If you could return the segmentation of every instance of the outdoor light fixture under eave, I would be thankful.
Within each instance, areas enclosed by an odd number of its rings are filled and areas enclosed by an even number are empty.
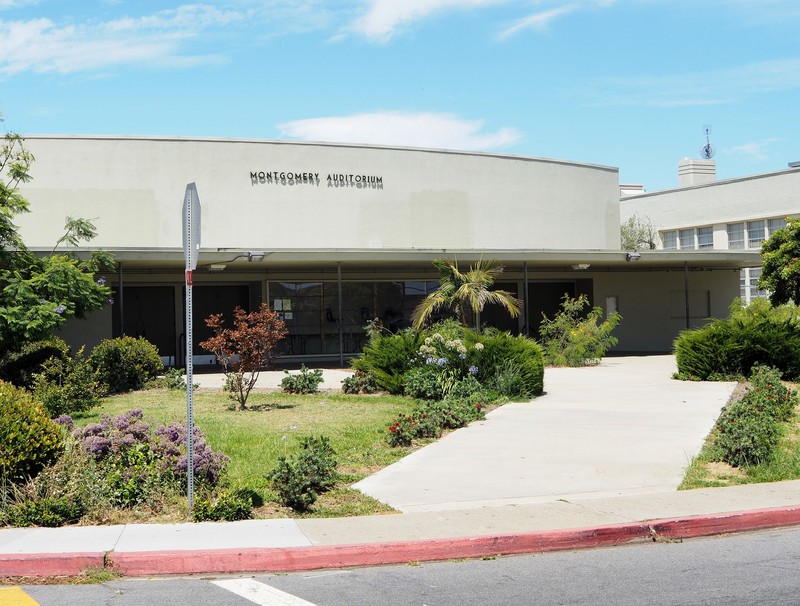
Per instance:
[[[633,252],[626,253],[626,261],[629,262],[637,262],[641,259],[641,254],[635,251]]]
[[[266,257],[266,253],[262,251],[256,252],[252,251],[247,253],[248,262],[261,262]]]
[[[218,264],[213,264],[209,265],[209,271],[212,272],[221,272],[225,270],[227,266],[226,264],[222,263]]]
[[[590,264],[586,263],[581,263],[579,264],[575,264],[571,266],[573,270],[578,271],[587,270],[590,266]]]

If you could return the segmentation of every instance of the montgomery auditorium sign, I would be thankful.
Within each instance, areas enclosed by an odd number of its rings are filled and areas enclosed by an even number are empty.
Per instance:
[[[267,184],[288,185],[298,185],[305,184],[319,186],[321,182],[320,173],[314,172],[270,171],[250,171],[251,185]],[[327,173],[325,179],[328,187],[349,187],[383,189],[383,176],[336,173]]]

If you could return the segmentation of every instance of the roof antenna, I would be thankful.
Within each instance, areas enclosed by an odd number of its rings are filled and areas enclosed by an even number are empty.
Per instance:
[[[705,125],[703,128],[706,139],[706,144],[700,148],[700,154],[702,159],[710,160],[715,155],[715,150],[712,146],[710,142],[710,136],[712,129],[710,125]]]

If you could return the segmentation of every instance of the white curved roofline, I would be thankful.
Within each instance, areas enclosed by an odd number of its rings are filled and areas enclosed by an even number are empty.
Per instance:
[[[341,148],[368,149],[473,156],[547,163],[588,168],[613,172],[618,172],[618,168],[605,165],[540,157],[464,150],[456,150],[440,148],[422,148],[406,146],[397,146],[370,144],[282,140],[270,139],[242,138],[191,137],[177,136],[111,135],[43,134],[19,134],[24,139],[101,140],[109,141],[116,140],[173,142],[220,143],[239,143]]]

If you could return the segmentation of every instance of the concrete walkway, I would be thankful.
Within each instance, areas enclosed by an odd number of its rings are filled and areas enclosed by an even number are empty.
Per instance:
[[[685,467],[695,457],[736,383],[690,383],[670,379],[676,369],[673,356],[608,358],[598,367],[546,369],[544,395],[530,402],[504,405],[487,415],[487,419],[451,434],[355,485],[355,487],[403,512],[441,510],[637,494],[675,490],[682,479]]]
[[[687,383],[670,380],[675,361],[669,356],[609,358],[596,368],[546,370],[544,395],[531,402],[505,405],[480,422],[458,431],[360,482],[357,487],[404,513],[337,519],[281,519],[218,523],[89,527],[0,529],[0,576],[76,574],[88,568],[111,567],[130,575],[299,570],[542,551],[650,541],[657,537],[680,538],[800,524],[800,481],[687,491],[676,491],[686,465],[697,451],[735,385],[720,383]],[[346,371],[325,371],[326,385],[337,389]],[[276,387],[284,374],[264,373],[259,387]],[[202,386],[222,378],[200,375]]]

